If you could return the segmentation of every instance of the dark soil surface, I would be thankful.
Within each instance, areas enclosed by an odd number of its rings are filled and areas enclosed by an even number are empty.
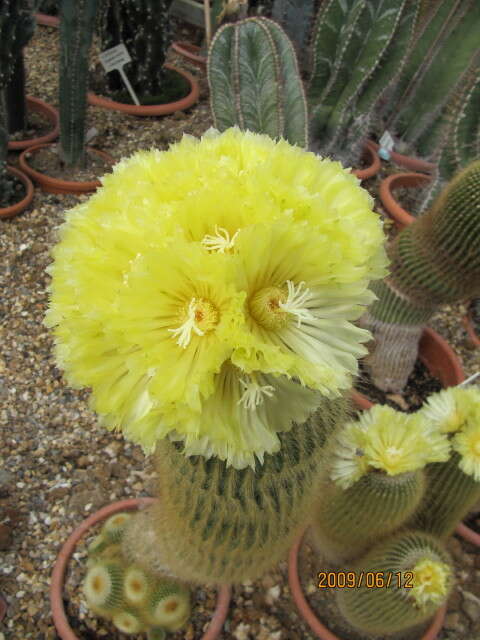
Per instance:
[[[472,321],[475,333],[480,337],[480,298],[472,300],[469,306],[468,310],[470,314]]]
[[[19,202],[24,198],[26,194],[26,190],[24,184],[20,180],[13,176],[7,173],[8,187],[6,190],[7,196],[2,195],[2,191],[0,189],[0,209],[9,207]]]
[[[92,181],[100,177],[110,170],[110,165],[106,164],[104,160],[98,156],[92,153],[87,153],[86,158],[86,166],[83,168],[68,168],[59,158],[57,145],[50,147],[46,147],[37,151],[29,156],[29,164],[36,170],[48,176],[64,180],[80,182],[85,181]]]
[[[49,133],[53,127],[51,123],[43,114],[36,112],[29,112],[27,115],[27,121],[25,129],[9,135],[9,141],[21,141],[41,137]]]
[[[408,412],[413,412],[419,409],[428,396],[442,389],[442,384],[438,379],[432,376],[424,364],[418,359],[413,371],[408,380],[405,388],[401,394],[397,394],[385,392],[379,389],[373,384],[364,364],[360,361],[359,374],[355,384],[355,388],[373,402],[380,404],[386,404],[397,410]]]

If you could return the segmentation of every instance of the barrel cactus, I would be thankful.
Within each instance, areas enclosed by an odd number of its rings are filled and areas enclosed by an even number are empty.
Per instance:
[[[381,538],[397,530],[414,514],[424,496],[425,484],[424,466],[429,463],[448,460],[449,447],[446,437],[432,430],[427,420],[417,414],[407,415],[385,406],[376,406],[364,413],[357,422],[350,422],[335,432],[328,443],[326,456],[330,461],[328,477],[322,487],[312,526],[313,540],[321,553],[330,562],[345,564],[366,551]]]
[[[197,582],[241,581],[258,575],[285,555],[293,538],[308,522],[324,465],[323,442],[344,418],[346,393],[370,335],[352,323],[373,298],[368,288],[371,279],[382,277],[386,272],[382,225],[372,208],[372,200],[353,175],[334,161],[319,158],[287,142],[233,128],[224,132],[210,131],[199,140],[187,136],[167,151],[143,151],[117,165],[96,194],[69,213],[54,254],[47,325],[55,328],[57,358],[75,385],[92,387],[91,405],[109,429],[119,429],[156,456],[159,503],[131,517],[121,543],[123,557],[163,578]]]
[[[339,590],[337,599],[341,612],[349,624],[357,631],[368,634],[383,636],[405,631],[426,621],[434,615],[440,606],[446,602],[454,583],[454,572],[451,559],[437,539],[425,533],[414,531],[400,533],[376,547],[351,567],[357,576],[363,577],[363,583],[356,588]],[[369,574],[377,583],[367,584]]]
[[[480,294],[480,161],[475,161],[456,176],[437,199],[430,210],[399,234],[389,248],[391,263],[391,275],[383,281],[372,284],[372,291],[379,297],[370,307],[361,324],[371,330],[375,338],[373,351],[368,358],[368,365],[374,382],[380,389],[398,391],[403,389],[416,361],[419,341],[423,328],[436,309],[441,305],[468,299]]]
[[[208,59],[208,77],[211,106],[215,127],[222,131],[234,125],[255,132],[264,133],[275,139],[284,138],[293,144],[306,148],[308,142],[307,110],[303,87],[293,46],[281,28],[274,22],[265,18],[249,18],[232,24],[227,24],[220,28],[211,44]]]

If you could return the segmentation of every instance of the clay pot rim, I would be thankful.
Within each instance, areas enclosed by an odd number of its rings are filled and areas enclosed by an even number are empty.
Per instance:
[[[0,219],[13,217],[24,211],[32,202],[34,193],[34,187],[29,177],[25,173],[14,167],[7,165],[7,171],[21,181],[25,188],[26,193],[22,200],[8,207],[0,208]]]
[[[480,534],[477,533],[462,522],[457,527],[455,531],[458,535],[475,546],[480,547]]]
[[[55,27],[59,27],[60,21],[59,17],[46,14],[39,12],[35,14],[36,23],[43,26]]]
[[[187,41],[180,40],[182,41],[174,41],[171,46],[174,51],[178,54],[182,56],[191,63],[200,69],[205,70],[207,65],[207,58],[200,54],[201,48]]]
[[[431,181],[432,177],[426,174],[420,173],[400,173],[389,176],[380,182],[379,197],[389,216],[394,220],[396,227],[400,230],[416,221],[416,218],[400,205],[394,196],[393,191],[398,188],[405,187],[410,188],[419,186],[423,183],[427,183]]]
[[[53,124],[53,129],[48,133],[42,136],[16,141],[8,141],[8,150],[22,150],[35,145],[48,143],[54,140],[58,137],[60,128],[59,123],[59,115],[57,109],[37,97],[26,96],[27,107],[27,111],[31,111],[41,113],[46,116],[50,123]]]
[[[176,72],[185,78],[190,84],[190,93],[182,99],[161,105],[150,105],[146,106],[125,104],[97,95],[92,92],[88,92],[88,104],[132,115],[141,116],[149,116],[170,115],[177,111],[181,111],[189,108],[198,101],[200,92],[198,83],[192,74],[167,63],[163,66]]]
[[[88,181],[67,181],[44,174],[32,168],[28,163],[28,156],[39,149],[53,146],[53,143],[35,145],[24,150],[19,157],[19,163],[22,170],[38,183],[43,191],[54,193],[88,193],[97,189],[101,184],[100,180]],[[115,160],[107,153],[98,149],[91,147],[87,147],[87,152],[101,157],[107,164],[111,165],[115,164]]]
[[[71,534],[63,545],[56,559],[51,577],[50,592],[50,601],[53,618],[56,629],[62,640],[80,640],[70,627],[63,603],[63,589],[68,561],[74,552],[78,542],[91,527],[99,522],[120,511],[127,510],[133,510],[150,504],[156,500],[148,498],[134,498],[118,501],[102,508],[85,519]],[[218,590],[217,605],[208,628],[199,640],[215,640],[222,630],[228,611],[231,595],[231,587],[227,585],[221,585]]]
[[[352,169],[351,173],[361,180],[365,180],[374,176],[378,173],[381,167],[381,162],[376,150],[373,145],[372,141],[367,141],[364,146],[364,151],[366,151],[367,161],[371,162],[365,169]]]
[[[462,322],[465,329],[470,340],[474,347],[480,347],[480,337],[475,331],[474,326],[473,319],[470,312],[469,312],[462,318]]]
[[[393,162],[398,165],[411,171],[427,173],[433,173],[437,168],[437,164],[426,161],[419,158],[398,153],[394,151],[390,151],[390,156]],[[373,141],[369,141],[377,152],[381,146]]]
[[[297,537],[290,550],[288,564],[288,575],[289,585],[294,602],[301,616],[305,621],[316,636],[322,640],[348,640],[341,638],[332,632],[319,620],[307,601],[303,592],[298,574],[298,554],[305,532],[303,532]],[[432,624],[422,637],[421,640],[435,640],[442,627],[447,609],[446,603],[438,611],[433,619]]]
[[[425,327],[422,334],[419,345],[419,352],[418,356],[421,361],[434,376],[439,378],[443,388],[453,386],[451,383],[459,384],[465,380],[465,375],[458,357],[446,340],[439,334],[431,328]],[[428,353],[423,352],[427,349],[425,342],[430,347],[435,347],[435,351],[440,350],[448,361],[449,365],[449,369],[446,373],[450,374],[450,381],[446,379],[447,375],[442,379],[431,369],[435,369],[435,363],[428,359]],[[354,390],[351,394],[352,399],[356,407],[360,409],[370,409],[375,403],[371,402],[366,396],[357,390]],[[443,367],[439,367],[440,374],[447,370]]]

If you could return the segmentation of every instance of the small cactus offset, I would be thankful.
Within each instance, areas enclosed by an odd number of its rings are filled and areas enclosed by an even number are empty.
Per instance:
[[[61,7],[60,38],[60,80],[59,84],[60,102],[60,153],[62,161],[69,167],[83,166],[85,160],[85,136],[87,97],[89,53],[94,29],[98,0],[62,0]]]
[[[326,451],[326,458],[330,461],[329,478],[322,487],[312,526],[313,541],[323,556],[330,562],[345,564],[366,551],[375,542],[396,530],[409,519],[418,507],[424,495],[425,485],[424,467],[429,462],[447,460],[449,451],[447,439],[439,433],[432,434],[428,422],[419,415],[407,415],[385,406],[376,406],[362,414],[358,422],[350,422],[331,436]]]
[[[211,45],[208,58],[208,79],[211,96],[211,106],[215,127],[222,131],[237,124],[241,129],[267,134],[274,139],[284,138],[293,144],[306,148],[308,140],[307,111],[303,87],[293,46],[281,28],[274,22],[265,18],[251,18],[232,24],[228,24],[219,29]]]
[[[454,571],[450,557],[436,538],[422,532],[408,531],[399,534],[375,547],[352,567],[356,575],[374,576],[377,585],[362,585],[357,588],[338,590],[337,601],[341,612],[346,620],[356,631],[383,636],[405,631],[428,620],[448,598],[454,584]]]
[[[280,435],[281,447],[278,453],[265,456],[264,464],[254,469],[236,470],[217,458],[206,460],[201,456],[185,457],[180,447],[166,441],[157,444],[156,463],[161,501],[138,515],[128,528],[123,543],[124,553],[141,566],[150,567],[159,574],[174,575],[183,580],[208,584],[236,583],[259,576],[285,555],[294,536],[310,517],[310,506],[319,489],[322,449],[326,434],[343,418],[344,400],[324,401],[320,410],[306,423]]]
[[[143,0],[139,3],[135,0],[103,0],[99,17],[99,33],[102,43],[102,49],[105,50],[124,42],[132,60],[124,68],[135,91],[141,98],[157,97],[161,94],[165,80],[165,70],[163,66],[172,37],[169,19],[169,10],[173,0]],[[124,85],[117,71],[107,74],[108,85],[111,91],[125,91]]]
[[[127,524],[131,518],[131,513],[120,513],[108,518],[100,533],[89,546],[88,570],[83,585],[83,589],[89,608],[98,615],[112,621],[113,625],[120,631],[127,634],[147,632],[149,640],[163,639],[167,631],[176,631],[184,626],[190,615],[190,599],[188,589],[178,581],[160,578],[141,568],[132,564],[122,554],[120,544]]]
[[[417,357],[419,339],[424,326],[434,312],[439,306],[478,296],[480,289],[480,160],[472,163],[455,177],[437,199],[429,211],[400,233],[389,248],[391,263],[391,275],[382,282],[375,283],[372,288],[378,299],[372,303],[362,321],[363,326],[371,330],[375,338],[374,350],[368,357],[368,363],[374,383],[380,388],[398,392],[404,387]]]

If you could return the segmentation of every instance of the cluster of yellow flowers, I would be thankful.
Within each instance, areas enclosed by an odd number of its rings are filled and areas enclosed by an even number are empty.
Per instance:
[[[184,441],[186,454],[215,455],[241,469],[279,448],[278,433],[305,419],[319,404],[319,395],[335,396],[348,387],[370,333],[351,324],[374,297],[368,290],[369,281],[386,275],[382,223],[372,209],[372,198],[340,164],[264,136],[232,128],[221,134],[210,129],[201,139],[186,136],[167,151],[143,151],[117,164],[96,195],[68,212],[49,270],[52,279],[46,325],[54,328],[57,359],[72,386],[92,388],[91,403],[107,427],[121,429],[127,437],[151,451],[160,437]]]

